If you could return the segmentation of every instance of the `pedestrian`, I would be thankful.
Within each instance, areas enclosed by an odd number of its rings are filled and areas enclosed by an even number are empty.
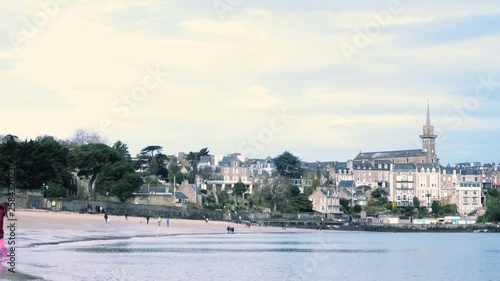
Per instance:
[[[104,215],[105,222],[107,225],[108,221],[108,215],[106,212]]]
[[[0,206],[0,246],[1,250],[2,258],[3,259],[5,260],[9,258],[7,255],[7,250],[5,245],[4,234],[3,226],[4,222],[4,217],[7,217],[8,209],[9,209],[9,205],[7,202],[3,202]]]
[[[161,216],[158,216],[158,226],[162,225],[161,224],[162,219]]]
[[[148,214],[146,217],[147,224],[149,224],[149,220],[150,218]]]
[[[230,234],[230,226],[228,226],[227,229],[227,233]]]
[[[128,221],[128,212],[125,212],[125,220]]]
[[[167,227],[169,227],[170,219],[171,218],[167,218],[166,223],[167,223]]]

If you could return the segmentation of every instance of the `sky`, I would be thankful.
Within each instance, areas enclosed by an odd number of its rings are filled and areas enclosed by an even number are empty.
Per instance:
[[[165,154],[196,151],[207,146],[212,154],[241,153],[248,157],[273,157],[287,150],[305,161],[347,161],[362,152],[421,148],[420,138],[429,102],[432,123],[437,135],[436,150],[442,164],[470,161],[499,163],[500,115],[500,1],[448,1],[370,0],[350,1],[180,0],[176,1],[104,0],[44,0],[40,1],[7,1],[0,10],[0,135],[12,134],[24,139],[45,135],[68,139],[78,128],[99,132],[111,142],[124,141],[133,155],[147,145],[161,145]]]

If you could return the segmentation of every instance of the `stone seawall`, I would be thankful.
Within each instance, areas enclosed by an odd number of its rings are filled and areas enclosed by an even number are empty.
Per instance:
[[[158,206],[156,205],[131,204],[125,203],[116,203],[99,201],[72,200],[74,201],[62,201],[62,211],[80,212],[86,208],[88,204],[90,204],[94,213],[96,211],[95,206],[102,206],[106,209],[109,205],[111,215],[123,215],[126,213],[130,216],[139,216],[144,217],[148,215],[152,217],[157,216],[176,218],[193,219],[204,219],[206,214],[210,220],[223,220],[223,213],[219,211],[199,209],[193,209],[185,207]]]

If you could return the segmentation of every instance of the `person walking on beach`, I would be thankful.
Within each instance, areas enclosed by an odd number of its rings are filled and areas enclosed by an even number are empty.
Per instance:
[[[161,216],[158,216],[158,226],[162,225],[161,224],[162,219]]]
[[[108,215],[106,212],[104,215],[105,222],[107,225],[108,221]]]
[[[3,226],[4,222],[4,217],[7,217],[8,207],[9,206],[7,202],[3,202],[0,206],[0,247],[1,249],[2,259],[8,259],[6,245],[5,247],[4,232]]]
[[[166,223],[167,223],[167,227],[169,227],[170,219],[171,218],[167,218]]]
[[[147,224],[149,224],[149,220],[150,218],[148,214],[146,217]]]
[[[125,212],[125,220],[128,221],[128,212]]]

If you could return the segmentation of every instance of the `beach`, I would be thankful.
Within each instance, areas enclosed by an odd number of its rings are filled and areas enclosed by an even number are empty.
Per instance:
[[[1,280],[41,280],[29,275],[28,265],[23,264],[24,258],[40,247],[49,247],[53,245],[59,245],[87,241],[108,241],[128,239],[139,237],[153,237],[189,235],[228,235],[227,226],[234,227],[234,234],[271,233],[281,233],[285,231],[278,227],[267,227],[255,225],[248,227],[244,224],[222,221],[191,220],[171,218],[168,228],[164,217],[158,227],[158,217],[151,217],[147,225],[145,217],[128,216],[127,221],[123,215],[119,216],[109,215],[110,222],[105,224],[104,214],[84,214],[68,212],[59,212],[39,210],[15,210],[16,226],[14,235],[15,239],[15,263],[9,266],[8,261],[3,261],[3,269],[0,275]],[[285,232],[309,232],[312,230],[288,228]],[[4,221],[5,238],[9,237],[8,222]],[[16,273],[8,272],[13,265]]]

